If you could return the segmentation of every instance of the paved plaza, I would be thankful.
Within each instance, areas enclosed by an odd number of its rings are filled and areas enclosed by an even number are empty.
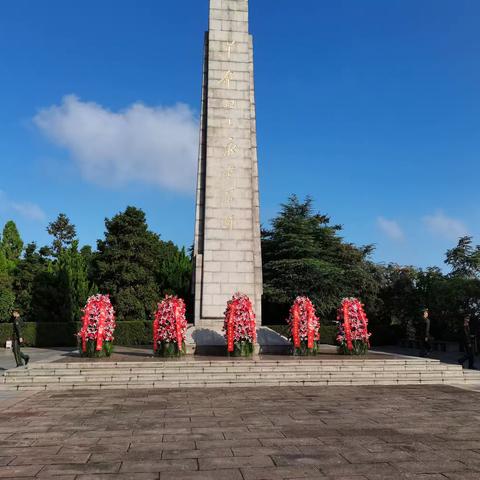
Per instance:
[[[51,392],[16,398],[16,404],[0,402],[0,478],[54,478],[63,480],[112,479],[238,480],[301,479],[372,480],[388,479],[433,480],[464,480],[480,478],[480,394],[449,387],[421,386],[417,387],[368,387],[209,389]]]

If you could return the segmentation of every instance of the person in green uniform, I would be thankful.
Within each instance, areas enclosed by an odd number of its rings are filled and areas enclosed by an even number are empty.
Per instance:
[[[422,347],[420,354],[421,357],[426,357],[430,355],[432,350],[430,332],[430,327],[431,323],[430,320],[429,311],[426,307],[423,311],[423,315],[422,322],[420,330],[421,330],[421,336],[420,340]]]
[[[462,334],[462,343],[465,354],[463,357],[458,360],[458,363],[462,365],[468,360],[468,369],[474,369],[475,359],[475,351],[474,346],[475,336],[472,331],[471,320],[471,314],[466,314],[464,318],[464,326]]]
[[[22,330],[23,323],[17,310],[14,310],[12,314],[12,321],[13,325],[12,334],[12,348],[16,363],[18,367],[23,366],[25,361],[25,366],[29,363],[29,356],[25,354],[21,351],[21,347],[23,343]]]

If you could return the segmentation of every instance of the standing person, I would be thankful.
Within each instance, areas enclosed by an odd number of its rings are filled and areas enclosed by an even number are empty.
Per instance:
[[[480,299],[471,299],[469,302],[469,312],[471,316],[470,319],[470,331],[472,338],[473,347],[474,355],[479,349],[480,325]]]
[[[431,324],[429,315],[429,311],[426,307],[423,311],[422,327],[421,330],[422,334],[421,339],[422,349],[419,355],[423,357],[429,356],[432,350],[430,339],[430,328]]]
[[[464,320],[464,325],[462,335],[462,343],[465,354],[463,357],[458,360],[458,363],[462,365],[468,360],[468,369],[474,369],[475,356],[474,351],[474,345],[473,341],[475,337],[472,334],[470,323],[471,321],[471,315],[466,313]]]
[[[12,348],[16,362],[18,368],[19,367],[24,365],[23,361],[25,361],[25,365],[27,365],[29,361],[29,356],[25,354],[21,351],[21,347],[23,343],[22,330],[23,323],[17,310],[14,310],[12,314],[12,321],[13,325],[12,334]]]

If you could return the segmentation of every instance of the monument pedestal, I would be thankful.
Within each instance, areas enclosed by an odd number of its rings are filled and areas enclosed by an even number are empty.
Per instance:
[[[187,330],[186,338],[187,354],[206,355],[227,355],[227,347],[223,332],[219,329],[211,329],[190,325]],[[280,355],[291,353],[291,344],[287,339],[271,329],[267,327],[259,327],[257,330],[257,342],[255,346],[254,354],[275,354]]]

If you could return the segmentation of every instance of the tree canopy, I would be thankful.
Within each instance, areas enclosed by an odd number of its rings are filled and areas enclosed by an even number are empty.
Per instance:
[[[331,225],[329,217],[313,211],[312,199],[308,197],[302,202],[293,194],[283,206],[278,216],[271,221],[271,229],[262,230],[262,238],[264,285],[265,302],[279,306],[291,304],[297,295],[306,295],[310,297],[321,314],[332,318],[342,298],[346,296],[358,296],[365,301],[372,300],[380,289],[380,270],[369,258],[373,250],[372,246],[357,247],[344,241],[340,234],[342,228],[338,225]]]
[[[480,278],[480,245],[473,246],[473,238],[470,236],[465,236],[460,238],[456,247],[447,251],[445,263],[452,268],[451,276],[469,278]]]
[[[23,249],[23,242],[18,231],[16,224],[12,221],[8,221],[5,225],[3,229],[0,246],[4,256],[8,262],[15,264],[19,259],[22,253]]]
[[[56,219],[56,220],[50,223],[47,228],[49,235],[53,236],[52,247],[52,251],[55,256],[59,257],[62,251],[72,245],[76,238],[76,229],[75,225],[71,224],[70,220],[64,213],[60,213]]]

